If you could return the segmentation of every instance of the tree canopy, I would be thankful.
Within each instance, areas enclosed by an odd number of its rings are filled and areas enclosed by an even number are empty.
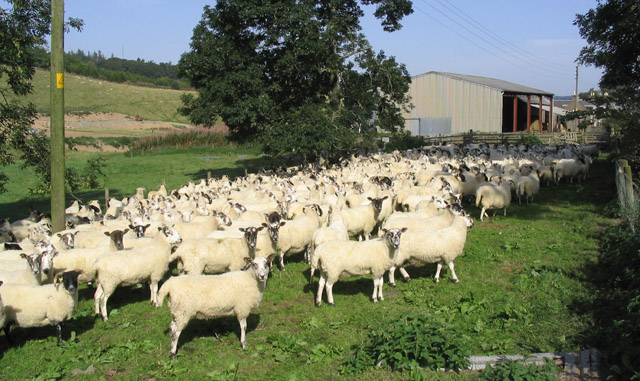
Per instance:
[[[594,111],[599,118],[604,118],[615,134],[619,154],[635,162],[637,168],[640,163],[640,127],[638,123],[640,115],[640,43],[640,5],[637,0],[609,0],[598,2],[597,7],[581,15],[577,15],[574,24],[578,26],[581,36],[589,43],[582,49],[578,59],[579,63],[590,65],[603,69],[603,75],[599,85],[604,92],[590,100],[597,104],[603,106]]]
[[[46,36],[50,34],[51,14],[51,5],[49,0],[7,0],[13,7],[9,9],[0,8],[0,77],[8,85],[0,87],[0,165],[10,165],[18,159],[14,152],[19,152],[25,166],[34,167],[42,180],[48,183],[50,179],[49,140],[42,134],[34,133],[31,127],[36,116],[36,111],[33,105],[24,101],[23,97],[32,91],[32,80],[38,58],[37,49],[46,45]],[[65,27],[81,29],[83,24],[81,20],[70,18]],[[4,192],[7,179],[6,173],[0,172],[0,192]]]
[[[197,97],[184,95],[182,111],[196,124],[213,125],[219,116],[229,127],[233,138],[241,140],[259,139],[267,153],[275,155],[295,153],[309,159],[321,154],[334,153],[351,149],[366,142],[376,127],[392,131],[403,123],[401,112],[408,102],[407,94],[410,78],[405,66],[383,52],[375,52],[361,32],[360,19],[364,14],[362,6],[373,6],[384,30],[390,32],[401,28],[400,20],[412,12],[411,0],[381,0],[345,1],[339,0],[295,1],[219,0],[214,7],[205,6],[202,19],[194,29],[190,51],[182,55],[178,67],[179,76],[189,80],[199,93]]]

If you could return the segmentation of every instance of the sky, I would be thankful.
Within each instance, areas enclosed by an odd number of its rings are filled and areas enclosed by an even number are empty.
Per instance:
[[[580,37],[578,28],[572,24],[577,14],[583,14],[598,5],[596,0],[413,0],[414,13],[402,20],[403,29],[392,33],[384,32],[379,21],[372,16],[373,8],[365,8],[367,14],[362,20],[362,30],[375,50],[383,50],[387,56],[395,56],[397,61],[405,64],[411,76],[433,71],[438,71],[495,78],[553,93],[557,96],[574,94],[576,86],[576,59],[586,42]],[[205,4],[215,5],[213,1],[191,0],[176,1],[164,0],[65,0],[65,16],[83,19],[85,24],[82,32],[72,31],[65,36],[65,51],[82,50],[86,52],[100,51],[107,57],[114,56],[127,59],[143,59],[147,61],[177,63],[182,53],[188,51],[193,29],[202,17],[202,11]],[[598,87],[601,71],[592,67],[579,66],[578,92],[583,92]]]

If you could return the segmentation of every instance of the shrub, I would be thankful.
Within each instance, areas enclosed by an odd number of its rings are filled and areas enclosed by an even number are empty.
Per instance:
[[[527,135],[522,135],[518,143],[519,144],[523,144],[529,146],[541,145],[543,144],[539,137],[535,134],[534,133],[530,133]]]
[[[356,349],[354,354],[344,365],[342,369],[343,373],[356,373],[374,366],[388,366],[395,370],[410,370],[419,368],[460,370],[466,368],[469,364],[470,344],[468,338],[453,329],[447,324],[432,317],[420,316],[407,316],[398,318],[382,324],[371,332],[368,340]]]
[[[493,367],[489,364],[481,373],[480,379],[486,381],[504,380],[541,381],[554,381],[558,372],[557,366],[550,359],[545,359],[545,365],[539,367],[535,364],[526,365],[518,361],[500,361]]]
[[[412,137],[408,131],[405,131],[392,135],[390,142],[386,144],[384,148],[385,152],[391,152],[395,150],[403,151],[404,150],[418,148],[424,145],[424,141],[419,138]]]

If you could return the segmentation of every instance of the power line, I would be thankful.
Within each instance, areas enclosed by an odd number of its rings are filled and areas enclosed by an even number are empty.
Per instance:
[[[464,25],[450,17],[441,10],[423,0],[423,3],[430,7],[450,21],[466,31],[470,35],[508,56],[527,65],[535,68],[544,70],[544,72],[534,70],[528,67],[524,67],[520,64],[514,62],[506,57],[500,55],[478,44],[478,41],[475,41],[466,36],[448,24],[443,22],[432,15],[417,7],[414,8],[449,30],[472,44],[482,50],[522,70],[557,79],[566,79],[569,74],[559,72],[551,70],[547,67],[541,67],[519,57],[474,32]],[[549,73],[554,73],[559,75],[553,75]]]

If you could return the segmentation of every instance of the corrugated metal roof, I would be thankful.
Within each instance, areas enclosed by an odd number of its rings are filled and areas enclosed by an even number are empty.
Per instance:
[[[440,75],[485,86],[502,91],[506,93],[519,94],[525,95],[530,94],[541,95],[551,97],[555,94],[540,90],[498,79],[483,77],[451,73],[431,71],[417,76],[416,77],[432,74]]]

